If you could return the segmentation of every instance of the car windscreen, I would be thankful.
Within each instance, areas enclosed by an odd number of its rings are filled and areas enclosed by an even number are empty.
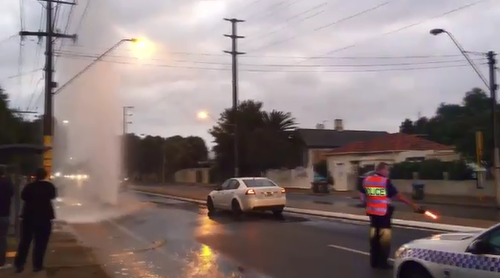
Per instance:
[[[265,179],[243,179],[243,181],[247,187],[273,187],[277,185],[272,182],[272,181]]]

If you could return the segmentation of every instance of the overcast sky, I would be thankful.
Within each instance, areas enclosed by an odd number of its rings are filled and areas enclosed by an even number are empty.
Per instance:
[[[119,77],[117,105],[135,105],[129,130],[134,133],[167,136],[177,135],[197,135],[212,141],[206,131],[213,124],[212,120],[201,121],[195,117],[198,111],[205,110],[216,118],[223,109],[231,105],[231,87],[230,56],[221,52],[230,48],[230,39],[221,35],[230,31],[230,23],[223,21],[222,17],[236,17],[247,21],[239,24],[239,34],[247,37],[239,43],[239,50],[248,53],[240,57],[240,100],[253,99],[263,101],[266,109],[277,109],[291,112],[303,128],[311,128],[324,121],[327,128],[332,128],[334,118],[342,118],[346,129],[356,129],[396,131],[403,118],[416,118],[418,114],[431,116],[440,102],[459,102],[465,92],[475,86],[484,86],[447,35],[431,36],[428,31],[433,28],[443,28],[451,32],[466,50],[478,52],[500,51],[498,28],[500,24],[500,1],[456,0],[245,0],[212,0],[208,1],[180,0],[109,0],[109,7],[104,7],[105,0],[91,0],[86,12],[86,0],[78,0],[79,4],[71,14],[68,33],[85,33],[85,38],[74,44],[68,40],[62,48],[55,69],[59,84],[72,77],[61,72],[61,63],[81,68],[122,38],[135,37],[147,38],[155,47],[150,55],[137,61],[137,46],[122,45],[109,56]],[[40,29],[43,2],[32,0],[4,0],[0,15],[0,83],[11,95],[13,108],[43,111],[42,71],[32,71],[43,67],[43,48],[36,38],[26,38],[20,53],[19,36],[14,36],[20,29],[36,31]],[[57,25],[62,33],[65,29],[70,6],[59,9]],[[483,56],[470,54],[487,77],[487,67]],[[56,96],[56,108],[64,110],[65,102],[57,100],[72,92],[67,90]],[[106,78],[94,75],[92,82],[107,82]],[[479,4],[448,13],[475,2]],[[22,5],[22,18],[20,14],[20,1]]]

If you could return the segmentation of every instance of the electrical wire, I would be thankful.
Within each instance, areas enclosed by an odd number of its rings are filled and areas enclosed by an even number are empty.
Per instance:
[[[317,16],[325,12],[326,10],[327,9],[320,10],[320,11],[308,16],[308,17],[301,19],[300,18],[301,16],[306,14],[317,9],[325,6],[328,5],[328,2],[324,2],[320,4],[301,12],[290,17],[285,20],[283,24],[276,29],[272,30],[269,32],[263,32],[259,34],[256,36],[247,36],[248,39],[244,40],[242,44],[243,47],[246,47],[248,43],[250,43],[276,33],[290,26],[290,24],[289,23],[294,21],[298,18],[300,20],[296,22],[292,25],[294,25],[298,24],[304,21]]]
[[[64,29],[64,34],[67,34],[70,26],[71,18],[73,14],[75,6],[76,5],[71,5],[70,10],[69,10]],[[64,46],[64,42],[67,40],[61,40],[58,51],[62,51],[61,50]],[[56,57],[54,65],[57,67],[58,61],[57,57]],[[91,1],[89,0],[88,0],[87,4]]]
[[[41,37],[40,37],[37,43],[37,48],[35,54],[35,60],[36,66],[34,67],[38,68],[40,65],[40,61],[41,63],[40,57],[42,45],[43,38]],[[42,29],[43,21],[45,15],[44,11],[44,7],[42,5],[41,10],[41,14],[39,24],[39,30],[41,30]],[[30,88],[33,83],[35,74],[32,74],[31,76],[30,83],[29,81],[30,86]],[[36,94],[36,86],[35,88],[31,94],[30,95],[30,99],[32,99],[34,94]],[[30,104],[29,103],[26,109],[28,112],[29,110],[29,106]]]
[[[1,44],[10,40],[20,35],[16,34],[12,34],[14,35],[11,35],[2,39],[0,39],[0,44]]]
[[[20,30],[23,31],[24,31],[25,27],[24,16],[24,0],[19,0],[19,4],[20,18]]]
[[[31,106],[33,102],[34,96],[35,96],[39,85],[44,79],[43,75],[37,82],[35,85],[35,87],[34,91],[31,95],[26,109],[28,111],[30,111]],[[40,90],[38,91],[37,102],[39,98],[40,99],[43,92],[43,90]],[[36,105],[36,102],[35,103]]]
[[[457,54],[446,54],[442,55],[413,55],[391,56],[290,56],[268,55],[247,55],[240,57],[243,58],[268,59],[272,58],[281,59],[302,59],[319,60],[342,59],[356,60],[357,59],[413,59],[436,58],[443,58],[460,57],[463,55]],[[169,51],[168,55],[191,56],[196,56],[219,57],[227,57],[227,54],[209,53],[204,53],[182,52]],[[59,51],[58,54],[93,55],[97,55],[93,53],[69,51]],[[101,47],[96,49],[101,50]],[[118,50],[115,52],[119,52]]]
[[[56,29],[57,23],[59,19],[59,12],[62,4],[58,3],[57,3],[54,8],[55,11],[54,14],[52,25],[52,30],[54,30]]]
[[[448,16],[449,15],[461,11],[491,0],[480,0],[475,2],[463,5],[445,12],[436,16],[417,22],[413,23],[391,31],[385,32],[380,34],[355,43],[350,45],[339,48],[329,51],[323,55],[319,56],[325,56],[358,46],[359,45],[381,37],[391,35],[425,23],[432,20]]]
[[[343,22],[350,20],[379,9],[391,3],[393,1],[387,1],[383,3],[382,3],[370,8],[366,9],[354,14],[340,19],[321,26],[307,32],[306,34],[309,35],[317,31],[334,26]],[[296,34],[291,37],[284,39],[272,42],[263,46],[249,50],[248,51],[248,52],[253,51],[260,51],[264,49],[278,45],[295,39],[299,37],[300,37],[301,34]]]
[[[447,60],[443,61],[435,61],[413,62],[396,63],[376,64],[350,64],[346,65],[318,64],[257,64],[239,63],[239,66],[260,67],[274,67],[297,68],[313,68],[336,67],[365,67],[388,66],[414,65],[437,64],[454,63],[459,62],[463,62],[463,60]],[[219,65],[230,66],[232,63],[225,63],[205,61],[190,60],[160,59],[149,59],[155,61],[165,62],[186,63],[200,64]],[[95,59],[101,55],[96,54],[92,54],[58,53],[54,53],[59,57],[78,57]],[[114,58],[129,59],[138,60],[132,57],[114,55],[107,55],[106,58]],[[481,61],[485,62],[487,58],[481,58],[474,61]]]
[[[85,5],[84,10],[75,30],[77,30],[74,32],[78,33],[83,23],[84,19],[85,19],[87,14],[92,0],[87,0],[86,4]]]
[[[315,71],[307,70],[281,70],[253,69],[240,69],[240,71],[245,72],[265,72],[288,73],[325,73],[329,72],[336,73],[348,73],[371,72],[398,71],[418,70],[433,69],[439,69],[461,67],[468,66],[468,64],[462,64],[460,65],[434,66],[424,67],[393,68],[385,69],[372,69],[350,70],[323,70],[321,67],[320,70]],[[202,70],[229,71],[231,70],[229,67],[225,68],[210,68],[206,67],[184,66],[165,64],[156,64],[142,63],[138,64],[133,62],[109,60],[106,58],[100,61],[103,62],[116,64],[149,66],[155,67],[176,68]],[[86,57],[65,57],[71,59],[89,59]],[[89,58],[94,59],[93,57]]]
[[[284,0],[267,8],[264,12],[271,11],[263,15],[259,16],[261,14],[257,14],[254,16],[246,19],[246,21],[250,21],[252,20],[256,21],[257,20],[261,20],[269,17],[275,14],[274,9],[279,8],[282,10],[291,6],[299,2],[301,0],[296,0],[292,2],[287,4],[290,0]]]
[[[42,68],[35,68],[37,69],[32,69],[34,70],[27,71],[13,75],[2,78],[0,78],[0,80],[6,80],[10,79],[19,78],[19,77],[27,75],[38,72],[39,71],[44,69]]]

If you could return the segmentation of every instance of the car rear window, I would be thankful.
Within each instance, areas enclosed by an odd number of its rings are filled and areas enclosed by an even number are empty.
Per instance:
[[[272,182],[272,181],[265,179],[243,179],[243,181],[247,187],[272,187],[277,185]]]

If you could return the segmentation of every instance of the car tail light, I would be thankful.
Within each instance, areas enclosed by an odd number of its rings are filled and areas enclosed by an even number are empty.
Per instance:
[[[245,194],[246,195],[256,195],[256,193],[254,189],[248,189]]]
[[[281,188],[281,193],[284,194],[286,193],[286,189],[285,188]]]

